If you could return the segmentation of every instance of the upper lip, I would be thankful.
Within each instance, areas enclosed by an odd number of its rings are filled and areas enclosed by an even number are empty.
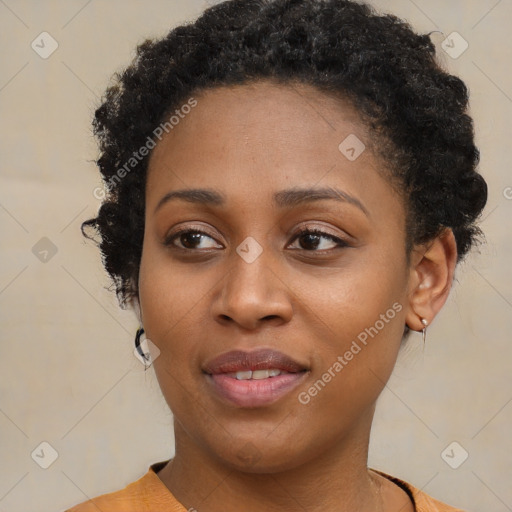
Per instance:
[[[277,369],[292,373],[300,372],[307,369],[306,367],[288,356],[278,351],[264,348],[251,351],[250,352],[238,350],[231,351],[223,353],[207,362],[203,368],[203,371],[209,374],[214,374],[229,373],[241,371],[268,369]]]

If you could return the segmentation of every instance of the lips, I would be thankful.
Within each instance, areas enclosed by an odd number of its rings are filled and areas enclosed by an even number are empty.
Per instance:
[[[234,373],[242,371],[252,371],[272,369],[278,369],[284,372],[293,373],[300,372],[307,369],[305,366],[294,360],[282,353],[271,349],[262,349],[251,352],[239,351],[231,351],[223,354],[206,363],[203,369],[204,372],[212,375],[226,373]]]
[[[237,407],[252,408],[270,405],[289,393],[303,381],[309,372],[309,368],[305,365],[280,352],[269,349],[261,349],[250,352],[240,351],[231,351],[223,354],[207,362],[202,369],[214,395],[221,400]]]

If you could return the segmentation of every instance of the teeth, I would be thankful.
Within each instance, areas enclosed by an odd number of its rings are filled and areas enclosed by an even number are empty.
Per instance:
[[[252,372],[252,379],[258,380],[260,379],[264,379],[269,377],[269,371],[267,370],[257,370]]]
[[[250,379],[259,380],[271,377],[275,377],[283,373],[287,373],[277,369],[263,369],[265,370],[245,371],[240,371],[235,373],[234,376],[239,380],[248,380]]]

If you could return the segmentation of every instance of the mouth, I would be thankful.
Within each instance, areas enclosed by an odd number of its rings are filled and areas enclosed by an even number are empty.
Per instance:
[[[238,407],[247,408],[260,407],[271,404],[288,394],[304,380],[310,369],[305,365],[296,361],[282,353],[271,349],[260,349],[251,352],[239,351],[233,351],[225,353],[208,362],[202,369],[211,390],[216,397]]]

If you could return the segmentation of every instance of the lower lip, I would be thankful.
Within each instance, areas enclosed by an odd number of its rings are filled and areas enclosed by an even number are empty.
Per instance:
[[[259,380],[255,379],[239,380],[224,374],[207,375],[207,379],[211,384],[215,392],[233,404],[240,407],[253,408],[272,404],[290,392],[302,382],[308,372],[303,370],[302,372],[284,374]]]

